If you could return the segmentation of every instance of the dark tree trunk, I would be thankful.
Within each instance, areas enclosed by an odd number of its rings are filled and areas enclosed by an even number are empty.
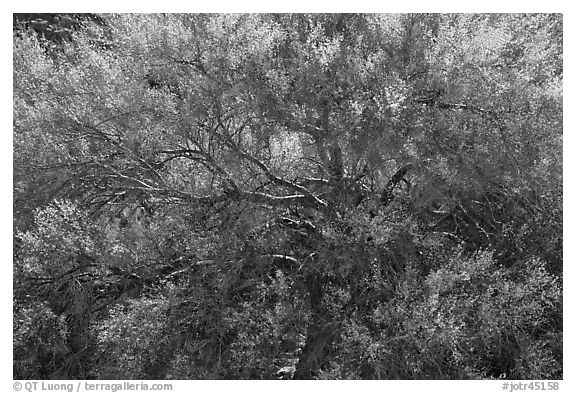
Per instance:
[[[380,199],[382,204],[386,206],[390,204],[394,197],[394,190],[401,181],[404,180],[406,175],[410,168],[410,164],[406,164],[399,168],[393,175],[387,183],[381,195]]]
[[[301,379],[305,380],[312,379],[317,373],[320,368],[326,363],[326,359],[333,336],[332,328],[323,306],[322,307],[323,287],[323,278],[317,274],[311,274],[308,278],[306,282],[310,298],[311,320],[307,330],[307,334],[306,341],[296,368],[294,375],[294,379]]]

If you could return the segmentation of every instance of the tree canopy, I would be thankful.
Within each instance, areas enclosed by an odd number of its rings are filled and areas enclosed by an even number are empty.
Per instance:
[[[562,379],[562,15],[552,14],[311,14],[123,14],[119,15],[37,14],[14,17],[14,377],[36,379],[220,379]]]

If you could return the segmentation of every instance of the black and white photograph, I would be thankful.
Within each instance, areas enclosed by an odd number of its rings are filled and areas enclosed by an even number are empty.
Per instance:
[[[42,381],[43,390],[66,390],[68,380],[84,381],[78,391],[104,390],[101,380],[156,384],[155,390],[170,390],[170,380],[457,380],[494,381],[494,391],[560,391],[563,374],[563,13],[507,13],[345,13],[341,12],[239,13],[12,13],[12,368],[13,388],[31,391],[25,381]]]

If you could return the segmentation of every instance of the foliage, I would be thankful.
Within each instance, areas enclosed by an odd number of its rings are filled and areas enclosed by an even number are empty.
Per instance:
[[[14,317],[13,321],[14,327],[13,345],[15,358],[14,367],[14,377],[20,379],[42,379],[49,375],[50,369],[57,369],[61,363],[69,354],[65,340],[65,327],[62,320],[52,313],[45,303],[34,303],[27,307],[14,303]]]
[[[129,14],[93,16],[68,23],[69,15],[50,22],[52,31],[67,23],[65,39],[54,40],[38,29],[44,22],[31,20],[14,28],[14,378],[157,379],[562,379],[562,16],[553,14],[431,15],[276,14],[232,15]]]

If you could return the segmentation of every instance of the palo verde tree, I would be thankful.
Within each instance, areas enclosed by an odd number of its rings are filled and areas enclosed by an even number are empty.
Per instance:
[[[562,18],[557,15],[448,15],[242,14],[234,15],[100,15],[97,22],[85,21],[58,45],[29,29],[14,36],[15,312],[18,316],[15,367],[17,377],[136,378],[558,378],[561,374],[562,181],[561,176],[562,99]],[[30,316],[38,308],[48,316],[42,323]],[[60,326],[45,340],[47,325]]]

